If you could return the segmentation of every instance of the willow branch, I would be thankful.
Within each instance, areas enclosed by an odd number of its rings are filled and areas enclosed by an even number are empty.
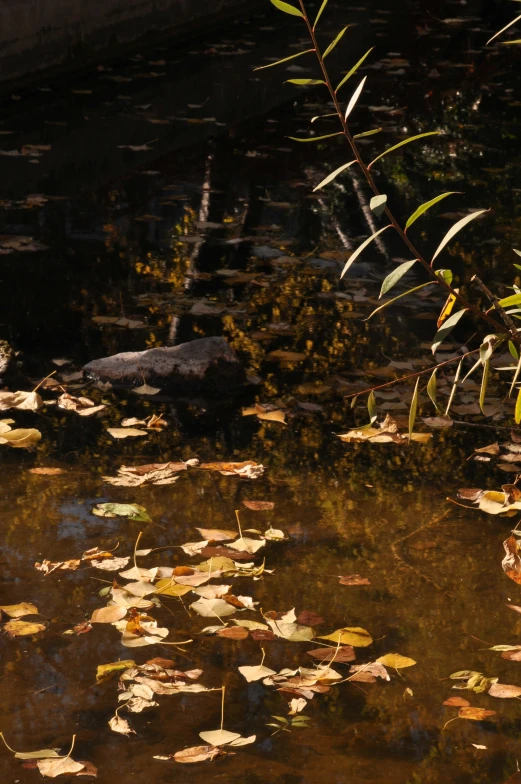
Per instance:
[[[515,341],[521,345],[521,341],[517,332],[495,320],[490,315],[471,303],[447,282],[442,278],[438,277],[430,265],[409,238],[386,203],[385,213],[391,224],[412,254],[421,264],[431,277],[461,304],[463,308],[469,311],[479,318],[488,322],[496,331],[508,333]],[[337,94],[332,84],[312,25],[306,11],[304,0],[299,0],[299,5],[323,75],[325,83],[329,92],[342,127],[342,131],[368,184],[376,196],[381,195],[369,169],[362,159],[360,152],[349,128],[338,100]]]

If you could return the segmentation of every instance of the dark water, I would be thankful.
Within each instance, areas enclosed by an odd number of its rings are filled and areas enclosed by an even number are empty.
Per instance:
[[[312,187],[346,159],[342,144],[296,145],[285,137],[307,135],[310,117],[329,111],[320,92],[298,92],[279,81],[313,73],[250,70],[283,53],[301,34],[297,21],[269,13],[182,47],[177,43],[95,72],[3,101],[1,148],[20,151],[26,144],[51,146],[38,156],[2,157],[2,234],[30,236],[47,249],[2,255],[0,333],[18,350],[22,372],[36,383],[54,369],[58,380],[90,359],[119,351],[174,344],[207,335],[225,335],[259,383],[237,399],[215,401],[148,399],[70,384],[68,390],[110,405],[102,414],[89,419],[48,406],[41,413],[5,412],[21,427],[38,427],[44,436],[34,452],[2,448],[2,605],[33,601],[49,628],[25,639],[2,636],[0,727],[12,747],[22,751],[68,745],[76,732],[75,758],[95,763],[100,781],[181,781],[281,782],[504,783],[521,757],[517,702],[451,689],[450,673],[467,668],[519,684],[518,664],[485,649],[496,643],[516,644],[521,623],[505,603],[519,603],[519,588],[501,572],[502,544],[513,522],[446,504],[460,486],[499,488],[506,476],[491,464],[464,461],[474,448],[507,437],[508,431],[459,427],[436,433],[427,445],[346,444],[335,436],[367,420],[364,401],[354,410],[345,395],[411,370],[389,367],[389,360],[430,364],[429,347],[442,299],[409,300],[370,322],[361,321],[374,309],[382,277],[403,257],[403,249],[385,232],[343,281],[338,277],[349,252],[380,225],[368,208],[369,193],[355,174],[314,195]],[[376,174],[398,215],[408,216],[420,203],[445,190],[464,191],[418,223],[414,235],[427,252],[438,244],[458,209],[492,207],[486,219],[472,224],[445,256],[468,294],[471,266],[480,265],[485,280],[499,289],[512,279],[512,247],[519,247],[519,61],[512,50],[484,53],[484,41],[501,25],[502,15],[478,3],[406,4],[381,2],[355,10],[337,2],[324,24],[325,38],[347,22],[358,22],[330,62],[341,73],[371,45],[376,47],[354,129],[384,128],[365,148],[372,157],[403,136],[441,128],[445,135],[383,162]],[[348,625],[369,630],[374,645],[356,650],[359,664],[396,651],[418,662],[386,682],[341,684],[307,702],[310,727],[271,735],[271,715],[287,715],[285,697],[260,681],[248,684],[236,668],[259,663],[262,645],[271,670],[311,665],[312,643],[223,639],[199,634],[209,621],[186,609],[195,596],[166,600],[153,615],[174,640],[194,639],[182,652],[162,644],[127,650],[113,626],[100,624],[81,636],[63,634],[107,602],[97,593],[114,574],[86,568],[42,576],[34,561],[70,559],[97,545],[130,556],[141,529],[143,549],[196,541],[196,527],[233,528],[240,507],[243,528],[281,528],[288,540],[267,545],[264,578],[231,578],[233,593],[252,596],[263,612],[310,611],[323,618],[317,636]],[[130,657],[140,664],[155,656],[172,657],[179,669],[202,668],[201,684],[226,688],[225,727],[257,741],[220,760],[191,766],[152,759],[200,744],[199,732],[220,726],[220,692],[158,696],[159,708],[127,716],[137,735],[126,738],[111,731],[107,724],[117,705],[117,680],[95,685],[97,665]],[[266,471],[255,481],[192,469],[168,487],[117,488],[101,480],[122,466],[194,458],[207,461],[256,460]],[[114,440],[105,430],[125,417],[163,414],[169,426],[145,439]],[[92,508],[103,501],[143,504],[153,523],[95,517]],[[441,730],[457,711],[441,704],[455,694],[498,714],[491,722],[458,721]],[[287,425],[241,416],[241,406],[255,402],[285,407]],[[195,565],[203,560],[171,548],[140,559],[143,566]],[[6,750],[0,753],[2,782],[33,782],[40,772],[21,768]],[[377,399],[382,413],[407,414],[403,393]],[[94,322],[96,316],[126,317],[143,323],[133,330]],[[339,586],[337,576],[356,573],[370,579],[370,586]],[[252,499],[274,501],[273,511],[249,512],[241,502]],[[270,359],[273,350],[296,351],[305,358],[290,362]],[[36,476],[29,468],[61,466],[60,476]],[[471,328],[457,336],[474,347]],[[150,151],[119,149],[149,142]],[[52,363],[61,357],[72,361],[63,369]],[[425,396],[422,413],[433,414]]]

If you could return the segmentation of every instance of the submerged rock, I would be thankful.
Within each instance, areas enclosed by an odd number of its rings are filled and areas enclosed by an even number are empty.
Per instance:
[[[140,386],[145,383],[171,392],[216,393],[232,391],[246,383],[246,373],[235,352],[223,337],[211,337],[199,339],[172,347],[162,347],[139,352],[125,352],[91,361],[82,369],[89,377],[104,383],[110,382],[113,386],[128,387]]]

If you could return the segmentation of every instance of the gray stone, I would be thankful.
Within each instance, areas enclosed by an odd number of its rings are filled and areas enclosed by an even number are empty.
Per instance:
[[[155,348],[140,352],[126,352],[91,361],[82,369],[90,378],[119,387],[129,387],[140,386],[145,383],[160,388],[165,391],[180,393],[204,393],[215,394],[234,390],[246,383],[246,373],[235,352],[223,337],[212,337],[199,339],[172,347]]]

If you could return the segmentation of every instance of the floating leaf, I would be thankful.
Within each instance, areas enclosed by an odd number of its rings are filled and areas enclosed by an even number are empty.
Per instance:
[[[226,745],[240,738],[240,734],[228,731],[220,728],[219,730],[203,732],[199,733],[199,736],[208,743],[214,746]]]
[[[502,684],[498,683],[493,683],[488,690],[488,694],[493,697],[500,698],[517,698],[521,697],[521,687],[513,685]]]
[[[372,241],[384,231],[392,226],[392,224],[388,224],[388,225],[379,230],[372,235],[367,239],[352,253],[342,271],[340,278],[343,278],[345,274],[350,267],[358,257]]]
[[[179,597],[184,595],[192,590],[192,586],[189,585],[179,584],[168,578],[158,580],[155,587],[157,592],[160,596],[166,596]]]
[[[127,720],[122,718],[116,713],[108,722],[111,729],[115,732],[128,736],[132,734],[136,734],[134,730],[130,726]]]
[[[117,517],[125,517],[131,520],[141,522],[151,522],[151,519],[147,513],[145,507],[138,504],[121,504],[108,502],[95,505],[97,506],[91,511],[95,516],[112,518]]]
[[[331,173],[318,184],[313,190],[314,192],[320,189],[331,182],[342,172],[357,162],[356,159],[346,164],[344,164]]]
[[[358,69],[363,63],[368,56],[372,51],[374,47],[371,47],[360,59],[348,72],[337,86],[335,90],[336,94],[340,89],[348,80]]]
[[[42,438],[41,432],[33,428],[25,429],[11,429],[9,426],[0,428],[0,444],[6,444],[14,448],[25,448],[29,449],[35,446]]]
[[[347,586],[351,586],[370,585],[370,580],[358,574],[350,574],[352,575],[339,576],[339,584]]]
[[[276,671],[270,669],[262,665],[256,666],[243,666],[238,668],[239,672],[244,676],[247,682],[253,682],[276,674]]]
[[[496,715],[496,711],[479,708],[471,707],[461,707],[458,712],[458,717],[463,719],[467,719],[471,720],[480,721],[484,720],[492,716]]]
[[[199,600],[191,604],[189,607],[203,617],[209,617],[213,618],[218,617],[223,617],[234,614],[237,610],[237,608],[222,599],[210,599],[200,598]]]
[[[102,665],[98,665],[96,673],[96,682],[98,683],[102,681],[107,680],[115,674],[129,668],[136,666],[134,660],[120,660],[120,661],[108,663]]]
[[[54,778],[61,775],[68,774],[76,774],[84,770],[85,766],[83,763],[77,762],[68,756],[56,759],[41,759],[36,762],[37,766],[41,774],[47,777]]]
[[[112,428],[107,428],[107,432],[114,438],[119,439],[123,439],[129,437],[140,437],[149,435],[146,431],[139,430],[135,428],[129,427],[110,427]]]
[[[365,84],[367,77],[364,77],[361,82],[357,88],[354,92],[348,104],[345,115],[345,119],[346,121],[355,106],[359,98]]]
[[[28,392],[18,391],[16,392],[0,391],[0,411],[7,410],[12,408],[20,410],[28,410],[35,411],[43,406],[43,399],[35,392]]]
[[[390,653],[376,659],[376,662],[390,668],[397,669],[407,668],[416,664],[416,662],[414,659],[397,654]]]
[[[11,637],[26,636],[36,634],[40,632],[45,631],[46,627],[45,625],[41,623],[21,621],[22,620],[14,620],[8,622],[3,625],[3,630]]]
[[[405,227],[405,231],[420,217],[426,212],[433,206],[437,203],[449,196],[460,192],[446,192],[420,205],[414,213],[408,219]]]
[[[346,663],[354,661],[356,657],[355,652],[353,647],[348,645],[349,646],[342,646],[334,648],[320,648],[307,651],[307,654],[320,661],[330,662],[334,660],[335,663]]]
[[[382,194],[377,196],[372,197],[370,201],[370,209],[374,212],[377,217],[380,217],[384,212],[386,208],[387,199],[387,195]]]
[[[263,511],[272,510],[275,506],[274,502],[265,501],[249,500],[243,500],[242,502],[245,507],[251,510],[258,511]]]
[[[369,164],[367,168],[370,169],[374,164],[377,161],[389,153],[403,146],[421,138],[423,138],[434,135],[437,135],[441,132],[437,131],[432,132],[428,132],[416,135],[407,139],[402,141],[388,149],[379,155]]]
[[[91,616],[90,623],[113,623],[125,617],[127,613],[127,608],[114,605],[105,607],[94,610]]]
[[[320,636],[320,639],[330,640],[338,644],[345,645],[350,645],[354,647],[366,647],[372,644],[373,640],[370,634],[365,629],[358,627],[344,627],[328,635],[324,635]]]
[[[12,605],[8,605],[0,606],[0,610],[10,617],[15,619],[23,617],[27,615],[38,614],[38,609],[33,603],[23,602],[18,604]]]
[[[453,707],[469,707],[470,703],[466,699],[459,697],[451,697],[443,702],[443,705]]]
[[[175,753],[173,756],[174,761],[181,763],[195,763],[210,760],[210,761],[222,753],[215,745],[205,745],[201,746],[191,747]]]
[[[486,208],[472,213],[459,220],[446,234],[437,249],[432,259],[432,263],[452,238],[471,221],[488,211]]]

